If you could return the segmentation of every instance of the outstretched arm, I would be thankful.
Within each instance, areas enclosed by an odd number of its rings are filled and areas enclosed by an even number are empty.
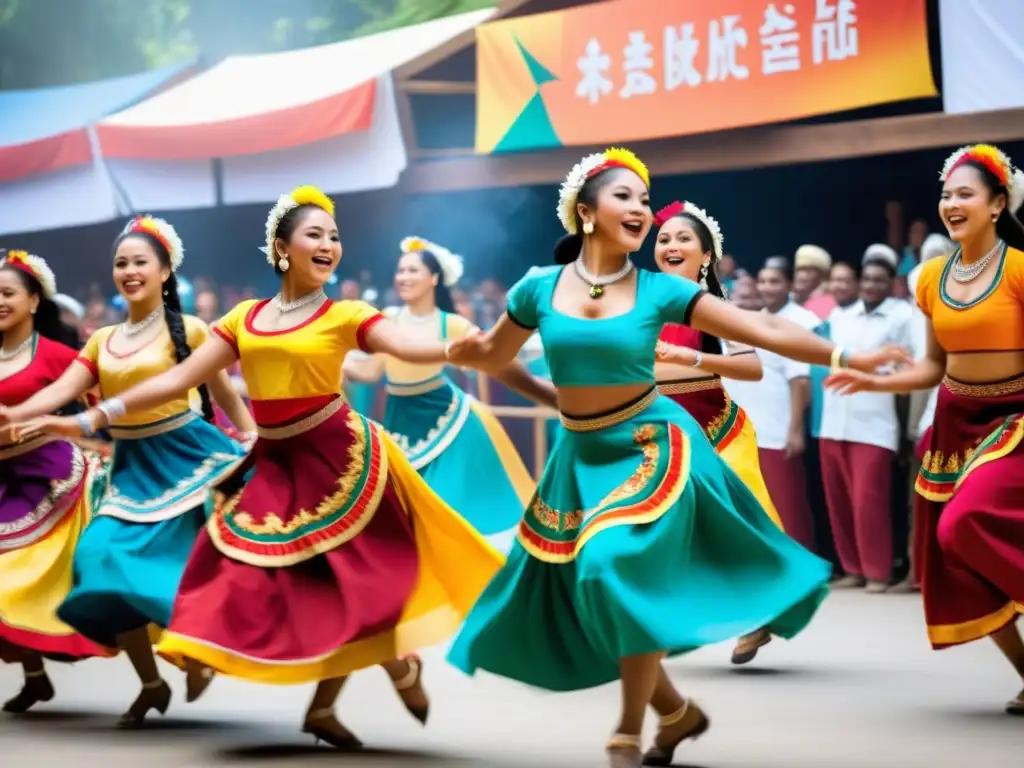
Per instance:
[[[406,362],[423,364],[440,363],[447,361],[446,344],[438,341],[426,341],[409,338],[403,334],[397,325],[385,318],[375,322],[365,335],[365,351],[372,353],[384,353]]]
[[[709,374],[716,374],[725,378],[747,381],[760,381],[764,375],[761,363],[754,350],[749,347],[743,347],[729,354],[699,353],[691,348],[658,342],[658,362],[655,368],[656,378],[660,381],[682,378],[693,378]],[[700,354],[699,366],[696,365]]]
[[[343,364],[343,373],[346,379],[363,383],[375,383],[381,379],[384,373],[385,359],[383,355],[370,355],[358,350],[349,353],[345,358]]]
[[[237,359],[234,349],[219,336],[212,336],[198,347],[187,359],[168,370],[133,387],[118,396],[126,412],[145,410],[182,395],[213,378],[216,373],[229,366]],[[107,426],[107,417],[97,407],[85,413],[94,430]]]
[[[557,393],[553,385],[549,382],[530,373],[518,359],[514,359],[511,364],[494,374],[494,378],[515,392],[535,403],[556,409],[558,408]]]
[[[937,341],[930,321],[927,327],[926,355],[909,367],[889,375],[879,375],[873,372],[865,373],[842,371],[832,374],[826,381],[826,387],[844,394],[852,394],[859,391],[868,391],[900,394],[930,389],[941,383],[946,371],[946,353]]]
[[[771,314],[740,309],[710,295],[702,295],[696,299],[691,311],[690,324],[698,330],[755,347],[769,350],[787,358],[815,365],[830,366],[836,346],[794,323]],[[850,353],[845,362],[847,367],[871,374],[880,366],[890,362],[904,362],[910,354],[898,354],[894,347],[876,351]]]
[[[75,360],[65,371],[61,377],[20,404],[8,409],[0,409],[0,423],[10,423],[21,422],[51,413],[84,396],[94,385],[96,380],[93,371],[80,360]]]
[[[449,360],[458,365],[477,368],[497,377],[499,371],[508,367],[515,359],[519,351],[534,331],[518,325],[506,315],[502,316],[491,330],[485,333],[479,331],[470,334],[452,344],[449,349]]]

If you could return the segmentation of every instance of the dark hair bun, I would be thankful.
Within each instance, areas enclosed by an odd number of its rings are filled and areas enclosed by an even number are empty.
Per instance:
[[[575,235],[567,234],[556,242],[553,252],[555,264],[569,264],[576,260],[580,253],[583,244],[582,235],[577,234]]]

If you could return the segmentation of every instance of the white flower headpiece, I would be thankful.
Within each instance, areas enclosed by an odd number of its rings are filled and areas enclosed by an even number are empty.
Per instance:
[[[400,246],[402,254],[416,253],[428,250],[437,260],[441,270],[443,284],[449,288],[453,287],[464,274],[464,266],[462,257],[453,253],[447,249],[423,238],[412,236],[402,240]]]
[[[619,167],[626,168],[637,174],[648,188],[650,187],[650,176],[647,168],[630,150],[619,148],[610,148],[604,152],[588,155],[573,167],[561,186],[557,208],[557,214],[566,232],[571,235],[578,234],[576,223],[576,209],[579,193],[589,177],[604,167]]]
[[[1013,214],[1019,211],[1024,201],[1024,171],[1013,166],[1009,157],[994,145],[985,144],[963,146],[947,158],[940,173],[940,181],[945,182],[952,171],[965,160],[970,159],[988,168],[1005,187],[1008,195],[1008,207]]]
[[[306,185],[298,187],[288,194],[280,196],[268,215],[265,228],[265,245],[259,248],[266,256],[268,262],[272,267],[277,266],[278,258],[274,245],[278,228],[282,220],[289,211],[302,205],[313,205],[322,209],[333,217],[335,213],[334,203],[329,197],[316,187]]]
[[[173,226],[165,220],[146,215],[147,216],[138,216],[127,224],[122,234],[128,234],[134,232],[144,232],[160,241],[169,254],[170,264],[172,272],[176,272],[182,264],[184,259],[184,248],[181,240]]]
[[[55,275],[43,258],[20,250],[11,250],[4,254],[0,267],[10,266],[31,274],[40,284],[45,298],[52,300],[57,294]]]
[[[699,221],[706,227],[712,238],[713,258],[716,263],[722,259],[724,252],[724,238],[719,223],[704,210],[689,202],[680,202],[676,201],[658,211],[654,218],[656,225],[660,227],[669,220],[683,213],[690,215]]]

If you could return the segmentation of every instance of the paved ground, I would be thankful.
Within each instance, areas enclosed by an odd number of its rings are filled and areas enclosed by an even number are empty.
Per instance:
[[[523,768],[527,766],[604,766],[602,746],[615,720],[618,698],[615,686],[565,696],[541,693],[492,677],[469,680],[445,665],[441,650],[427,651],[426,681],[434,702],[430,725],[424,730],[403,712],[380,669],[356,675],[341,699],[340,716],[367,743],[388,751],[351,757],[316,748],[296,730],[309,689],[259,687],[219,678],[199,703],[184,705],[178,673],[166,670],[177,696],[167,717],[154,719],[153,728],[141,733],[114,732],[113,723],[138,690],[126,660],[51,667],[59,698],[28,719],[0,719],[0,751],[3,766],[118,766],[141,758],[147,768],[204,768],[251,765],[266,768],[303,765],[483,768]],[[771,644],[751,667],[739,670],[728,665],[729,648],[721,645],[669,664],[675,680],[703,704],[714,720],[709,734],[677,755],[686,768],[909,768],[1021,766],[1024,759],[1024,720],[1002,715],[1002,702],[1017,693],[1018,683],[992,646],[982,643],[937,654],[927,649],[916,596],[832,595],[815,624],[795,642]],[[4,699],[20,685],[17,669],[0,668],[0,694]]]

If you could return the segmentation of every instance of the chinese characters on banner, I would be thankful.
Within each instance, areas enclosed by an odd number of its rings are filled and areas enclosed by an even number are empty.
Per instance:
[[[548,146],[626,141],[724,129],[785,120],[936,94],[928,53],[925,0],[715,0],[621,0],[483,25],[478,31],[478,97],[481,107],[500,104],[500,89],[523,104],[510,104],[489,114],[478,108],[478,150],[485,152]],[[527,55],[554,77],[509,86],[510,74],[534,77]]]

